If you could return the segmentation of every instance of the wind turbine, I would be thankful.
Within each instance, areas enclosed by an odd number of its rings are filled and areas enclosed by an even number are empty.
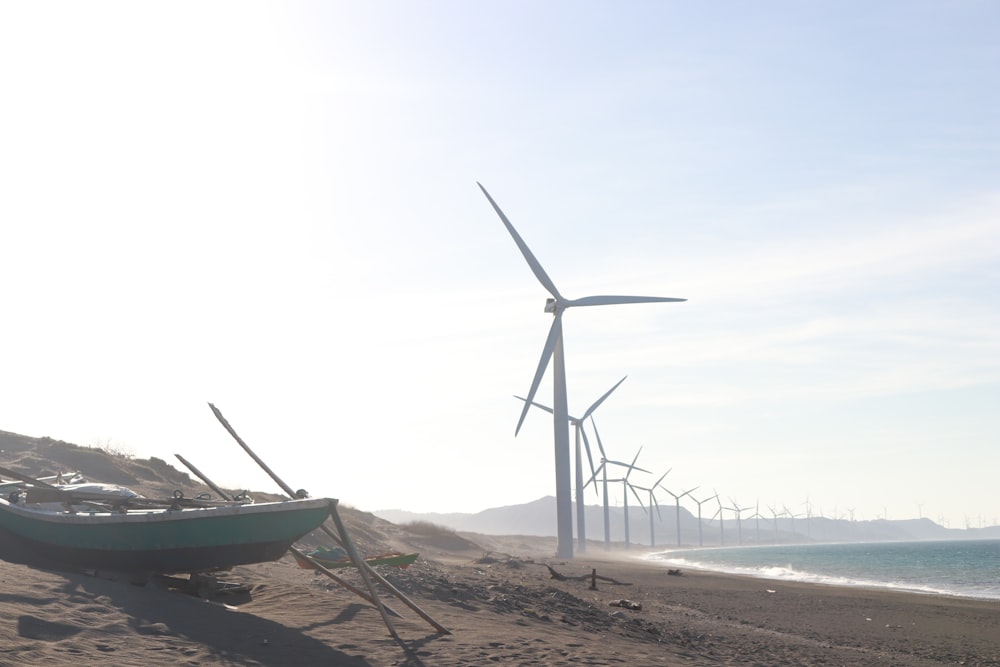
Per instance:
[[[648,503],[651,510],[655,506],[657,517],[662,521],[662,517],[660,513],[659,505],[655,496],[655,490],[670,471],[669,468],[654,485],[648,488],[639,486],[635,486],[636,489],[647,491],[649,495],[649,499]],[[650,548],[655,547],[655,531],[652,511],[649,512],[650,522]]]
[[[720,527],[720,546],[724,546],[724,520],[723,507],[720,499],[717,492],[713,489],[718,506],[717,512],[713,515],[713,519],[717,516],[719,517]]]
[[[677,495],[665,487],[660,486],[675,499],[676,515],[677,545],[679,548],[681,544],[680,507],[679,502],[681,498],[688,495],[699,487],[696,487]]]
[[[573,558],[573,546],[571,481],[566,378],[562,329],[562,315],[565,310],[572,307],[658,302],[678,302],[687,300],[679,298],[605,295],[584,297],[579,299],[568,299],[563,296],[503,212],[483,186],[477,183],[507,229],[537,279],[552,296],[546,301],[545,311],[552,314],[554,318],[523,408],[515,430],[517,435],[550,360],[553,359],[553,415],[557,510],[557,557],[569,559]]]
[[[783,506],[786,515],[790,517],[790,524],[792,536],[794,540],[795,534],[794,519],[803,516],[800,514],[795,514],[790,511],[786,506]]]
[[[760,545],[760,520],[761,516],[759,510],[759,497],[756,503],[755,512],[750,518],[755,519],[756,534],[755,541],[756,539],[756,544]]]
[[[726,509],[734,511],[737,523],[738,533],[738,543],[742,546],[741,514],[741,512],[750,509],[750,507],[741,508],[732,497],[730,500],[733,504],[733,506]]]
[[[644,472],[650,472],[636,467],[635,464],[641,451],[640,447],[631,464],[627,465],[627,470],[623,478],[619,479],[623,484],[623,502],[624,518],[625,548],[630,549],[629,516],[628,491],[632,492],[644,512],[645,512],[641,499],[636,491],[634,486],[629,482],[629,476],[635,470],[640,470]],[[619,463],[612,461],[608,461],[608,463]]]
[[[605,549],[610,549],[610,533],[608,487],[607,466],[608,461],[597,430],[595,422],[591,416],[591,421],[595,431],[599,449],[601,453],[601,462],[588,484],[595,481],[598,473],[603,473],[603,521],[605,544]]]
[[[774,541],[776,545],[778,542],[778,521],[777,521],[779,514],[776,509],[772,506],[768,506],[773,515],[774,525]]]
[[[811,535],[812,513],[812,508],[808,494],[804,503],[806,510],[806,525],[807,537],[811,539]]]
[[[650,471],[634,466],[639,454],[638,451],[631,465],[618,461],[607,459],[593,416],[591,416],[591,422],[594,428],[599,449],[601,453],[601,462],[591,478],[584,486],[588,485],[596,480],[598,474],[602,474],[603,486],[603,509],[605,548],[610,549],[611,542],[610,537],[610,517],[608,483],[622,481],[621,479],[613,480],[608,480],[607,469],[608,464],[616,465],[628,468],[630,473],[632,468],[646,473]],[[627,493],[625,498],[626,506],[626,542],[628,534],[627,503]]]
[[[586,420],[592,417],[593,412],[623,383],[627,376],[625,376],[606,392],[589,407],[581,417],[568,416],[569,422],[574,427],[575,435],[575,459],[577,519],[577,533],[579,550],[585,553],[586,545],[585,510],[583,473],[581,443],[581,439],[584,446],[592,474],[595,473],[591,451],[584,427]],[[531,405],[553,414],[553,409],[532,400]],[[527,403],[527,399],[515,395],[518,399]]]
[[[717,494],[713,496],[700,501],[696,499],[692,496],[692,500],[697,504],[698,508],[699,541],[699,546],[703,546],[702,521],[702,512],[701,508],[702,504],[709,501],[713,499],[717,499]]]

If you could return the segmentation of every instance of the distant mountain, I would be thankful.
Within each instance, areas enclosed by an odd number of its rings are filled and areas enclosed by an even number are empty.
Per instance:
[[[802,518],[770,517],[728,519],[722,524],[717,520],[699,520],[683,507],[678,511],[675,505],[663,505],[652,517],[641,507],[629,507],[628,543],[648,547],[652,538],[655,547],[678,546],[678,515],[680,524],[680,542],[682,546],[756,545],[825,542],[912,541],[924,540],[1000,538],[1000,526],[977,529],[951,529],[940,526],[929,519],[854,521],[821,517]],[[488,509],[475,513],[418,513],[397,509],[374,511],[376,516],[397,524],[428,522],[456,530],[491,535],[525,535],[551,537],[556,535],[556,501],[552,495],[528,503]],[[587,541],[604,542],[603,508],[597,504],[586,507]],[[609,510],[611,542],[619,544],[626,542],[624,507],[614,507]]]

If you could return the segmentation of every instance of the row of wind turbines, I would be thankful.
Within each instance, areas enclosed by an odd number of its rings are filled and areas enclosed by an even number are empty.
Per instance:
[[[503,212],[482,184],[477,183],[510,234],[536,278],[551,296],[546,302],[544,311],[553,315],[553,320],[536,370],[515,429],[515,437],[519,432],[527,413],[534,403],[535,395],[551,359],[553,366],[553,399],[551,408],[545,408],[553,414],[557,515],[557,557],[573,559],[572,481],[569,436],[570,417],[568,413],[564,350],[562,331],[562,315],[570,307],[663,302],[683,302],[683,298],[663,297],[598,295],[574,299],[564,297]],[[579,440],[583,431],[578,428],[576,445],[578,522],[581,548],[585,548],[585,532],[582,497],[583,492],[582,463]],[[602,461],[605,493],[605,534],[609,535],[607,489],[607,461]],[[586,453],[591,456],[588,444]],[[631,471],[625,473],[626,480]]]
[[[691,495],[698,487],[675,493],[662,484],[669,470],[650,486],[646,487],[632,483],[629,478],[634,471],[650,472],[636,466],[639,454],[629,463],[608,459],[593,419],[593,412],[625,381],[624,377],[594,402],[579,416],[571,416],[568,411],[562,320],[563,313],[571,307],[647,303],[682,302],[688,299],[670,297],[598,295],[572,299],[563,296],[507,217],[482,184],[477,184],[503,223],[536,278],[549,294],[544,310],[554,316],[534,375],[526,397],[515,396],[524,403],[515,428],[515,436],[519,433],[529,409],[536,407],[552,414],[555,457],[557,516],[557,557],[569,559],[573,557],[572,479],[570,450],[569,427],[573,426],[575,437],[575,477],[578,545],[581,551],[586,550],[585,488],[600,478],[603,501],[604,537],[606,546],[610,544],[609,484],[622,483],[623,487],[626,547],[629,543],[628,506],[629,493],[643,506],[639,491],[647,492],[649,506],[659,514],[659,504],[655,495],[657,488],[664,491],[674,498],[677,527],[677,545],[681,546],[680,500],[689,496],[698,508],[699,544],[703,543],[702,505],[714,499],[719,507],[711,520],[719,517],[720,541],[724,540],[724,511],[733,512],[737,525],[738,539],[742,544],[742,513],[754,508],[741,506],[730,498],[731,506],[723,506],[718,493],[700,500]],[[551,360],[553,368],[553,396],[552,407],[536,402],[535,395]],[[584,425],[590,419],[601,455],[600,465],[596,468]],[[620,478],[608,479],[609,465],[625,470]],[[772,508],[776,534],[778,516],[797,517],[786,509],[780,515]],[[585,483],[583,463],[584,453],[588,459],[591,475]],[[655,538],[653,515],[650,510],[651,547]],[[750,518],[756,518],[758,534],[761,515],[758,508]]]
[[[594,418],[594,412],[626,380],[626,375],[587,408],[580,417],[568,415],[568,421],[575,433],[577,536],[579,552],[585,552],[587,543],[585,491],[588,486],[594,485],[596,491],[599,476],[601,485],[598,495],[603,498],[604,547],[611,548],[610,498],[609,484],[622,483],[622,488],[625,548],[629,548],[631,542],[629,516],[629,493],[634,497],[640,507],[649,517],[650,547],[656,547],[656,535],[655,518],[662,519],[656,491],[663,491],[674,499],[677,546],[682,546],[681,525],[681,498],[689,497],[698,507],[699,546],[704,545],[702,505],[715,499],[719,508],[709,521],[720,520],[720,544],[724,542],[724,511],[733,511],[737,526],[739,544],[742,544],[742,512],[755,508],[742,506],[730,497],[731,506],[724,506],[718,492],[699,500],[692,495],[700,486],[677,492],[662,484],[672,469],[668,469],[649,487],[634,483],[630,478],[633,472],[652,474],[649,470],[637,466],[641,446],[630,463],[608,458]],[[595,469],[586,426],[589,418],[601,457],[599,464]],[[515,396],[518,400],[552,414],[552,408],[534,401],[529,402],[523,397]],[[583,481],[583,452],[587,457],[591,472],[588,481]],[[625,470],[621,477],[610,479],[607,474],[611,465]],[[790,516],[793,523],[797,516],[784,509],[781,514],[775,513],[775,529],[778,516]],[[749,518],[756,518],[759,543],[759,501],[756,513]],[[640,491],[647,493],[645,505]]]

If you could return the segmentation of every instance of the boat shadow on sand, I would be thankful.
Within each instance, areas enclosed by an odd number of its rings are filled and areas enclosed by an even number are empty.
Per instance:
[[[38,656],[39,642],[59,643],[51,649],[98,657],[111,664],[129,662],[139,655],[146,664],[173,664],[194,661],[209,664],[249,663],[265,665],[314,664],[361,667],[372,665],[366,658],[349,654],[305,633],[321,625],[348,623],[358,614],[356,609],[344,610],[308,627],[292,627],[300,621],[296,613],[293,623],[288,625],[258,615],[151,585],[141,586],[79,574],[40,570],[10,571],[24,566],[2,563],[4,579],[12,575],[24,581],[36,580],[14,592],[0,593],[0,607],[8,618],[17,618],[16,624],[7,627],[18,636],[5,637],[0,663]],[[387,634],[385,641],[400,650]]]

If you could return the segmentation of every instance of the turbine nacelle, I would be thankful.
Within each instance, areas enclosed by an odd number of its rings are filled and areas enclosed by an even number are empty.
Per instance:
[[[551,297],[546,299],[546,303],[544,308],[544,312],[549,313],[555,313],[557,308],[557,300]]]

